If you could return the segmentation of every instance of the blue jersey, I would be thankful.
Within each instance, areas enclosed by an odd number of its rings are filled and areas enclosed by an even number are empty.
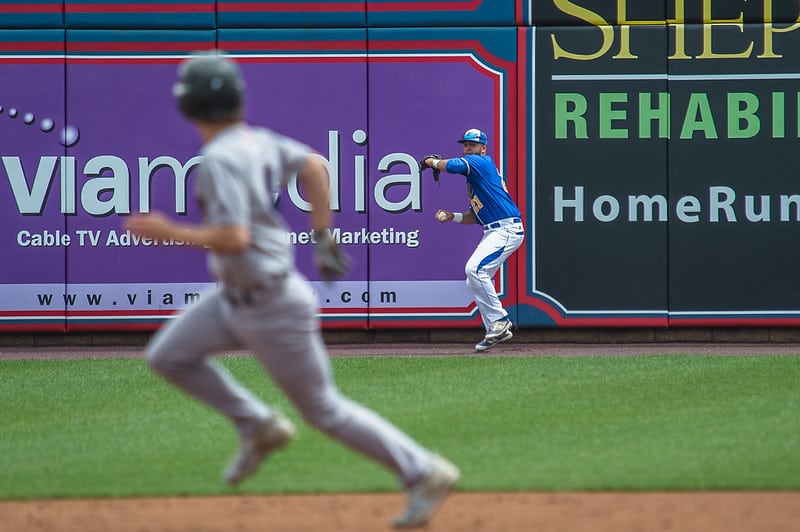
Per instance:
[[[520,211],[508,192],[505,181],[498,171],[491,157],[486,155],[467,155],[463,157],[448,160],[446,167],[447,172],[460,174],[465,176],[467,180],[467,193],[471,210],[479,224],[486,225],[506,218],[521,217]]]

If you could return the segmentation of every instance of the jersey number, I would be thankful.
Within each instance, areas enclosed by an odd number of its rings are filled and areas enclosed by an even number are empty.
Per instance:
[[[473,196],[470,200],[470,204],[471,206],[473,211],[477,213],[481,208],[482,210],[483,205],[482,203],[477,196]]]

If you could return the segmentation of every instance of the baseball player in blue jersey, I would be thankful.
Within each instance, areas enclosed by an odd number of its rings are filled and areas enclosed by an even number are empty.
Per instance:
[[[459,223],[483,225],[484,231],[483,236],[467,263],[465,269],[467,282],[479,310],[486,333],[484,339],[474,346],[477,351],[484,351],[512,337],[512,324],[496,293],[493,277],[510,255],[520,247],[524,239],[524,230],[519,209],[509,194],[504,179],[500,174],[492,158],[486,154],[487,146],[487,135],[479,129],[468,129],[459,141],[463,146],[463,157],[447,159],[442,159],[437,156],[427,156],[420,162],[421,168],[430,167],[436,172],[444,171],[465,176],[470,209],[464,212],[452,212],[439,209],[435,215],[441,223],[452,221]]]
[[[326,280],[345,274],[349,262],[330,235],[329,178],[324,165],[308,146],[266,129],[249,125],[243,121],[243,84],[237,63],[221,55],[209,53],[195,55],[181,64],[174,94],[183,115],[197,128],[203,140],[203,161],[196,173],[196,193],[204,219],[200,224],[179,223],[158,212],[131,216],[125,226],[135,234],[152,238],[183,240],[208,251],[210,269],[218,281],[218,288],[159,331],[147,347],[146,360],[152,369],[174,385],[228,418],[241,437],[238,452],[224,471],[223,479],[235,486],[254,473],[269,454],[287,445],[297,430],[290,421],[239,384],[228,372],[208,359],[217,352],[243,347],[251,352],[308,423],[394,472],[409,494],[405,511],[393,522],[398,528],[424,525],[459,477],[458,468],[421,446],[378,414],[342,396],[334,383],[319,324],[315,297],[309,283],[296,269],[285,222],[274,206],[274,192],[296,176],[311,206],[310,221],[315,235],[314,260]]]

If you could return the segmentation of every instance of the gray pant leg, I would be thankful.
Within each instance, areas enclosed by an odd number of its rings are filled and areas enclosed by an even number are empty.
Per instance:
[[[228,417],[241,434],[248,434],[255,426],[257,421],[270,416],[270,411],[260,400],[244,388],[223,368],[207,359],[210,355],[221,350],[239,347],[240,343],[228,328],[223,317],[223,300],[217,292],[208,295],[158,332],[147,347],[145,360],[154,371],[198,400]]]
[[[404,485],[409,486],[417,482],[430,466],[431,454],[399,429],[374,412],[342,396],[333,382],[328,355],[320,335],[316,314],[316,304],[308,283],[300,277],[291,277],[284,288],[268,299],[271,310],[266,308],[254,313],[247,319],[240,319],[237,327],[269,373],[305,419],[320,430],[359,452],[371,458],[397,474]]]
[[[341,395],[331,377],[327,355],[321,340],[315,335],[309,343],[309,352],[293,355],[303,361],[304,372],[284,372],[281,364],[275,363],[276,357],[269,357],[266,364],[274,379],[308,422],[327,434],[381,464],[397,474],[404,486],[410,486],[417,482],[430,466],[431,455],[401,430],[373,411]]]

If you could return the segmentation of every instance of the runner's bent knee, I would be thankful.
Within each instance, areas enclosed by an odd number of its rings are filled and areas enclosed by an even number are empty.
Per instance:
[[[331,432],[341,426],[350,418],[350,414],[346,406],[346,402],[342,396],[336,392],[331,392],[323,395],[307,397],[302,400],[296,401],[295,405],[302,417],[310,424],[324,432]]]

